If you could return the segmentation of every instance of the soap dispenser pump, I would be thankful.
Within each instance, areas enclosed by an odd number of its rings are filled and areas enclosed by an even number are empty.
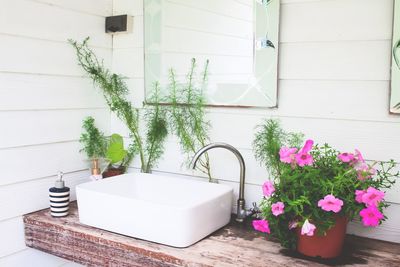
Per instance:
[[[63,179],[63,173],[60,171],[57,176],[58,176],[56,182],[55,181],[55,186],[49,189],[50,204],[50,208],[51,214],[54,217],[64,217],[68,215],[69,211],[70,188],[65,186],[65,182]]]

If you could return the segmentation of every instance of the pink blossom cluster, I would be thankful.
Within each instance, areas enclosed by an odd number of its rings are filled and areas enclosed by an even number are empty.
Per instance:
[[[376,174],[376,170],[372,167],[367,164],[364,159],[360,151],[356,149],[355,150],[355,154],[351,153],[347,153],[347,152],[339,154],[338,157],[342,162],[352,165],[357,172],[357,177],[359,180],[363,180],[367,179],[372,178],[372,176]]]
[[[301,167],[307,166],[311,166],[313,163],[313,158],[311,154],[309,152],[311,151],[313,144],[313,140],[307,140],[303,147],[300,151],[297,152],[297,148],[282,147],[279,152],[281,162],[287,163],[292,165],[294,167],[297,165]]]
[[[384,217],[378,208],[379,203],[384,199],[385,193],[373,187],[369,187],[367,190],[355,190],[355,200],[356,202],[365,204],[365,208],[359,212],[364,226],[377,226]],[[303,167],[312,165],[314,161],[310,152],[313,146],[313,140],[307,140],[300,151],[296,148],[282,147],[279,152],[280,161],[291,165],[293,168],[297,166]],[[359,150],[356,149],[354,154],[345,152],[338,155],[339,160],[352,166],[357,172],[357,178],[362,181],[371,178],[376,173],[375,169],[367,164]],[[318,200],[318,207],[327,212],[339,213],[342,209],[344,202],[332,194],[328,194],[322,199]],[[317,227],[307,219],[302,223],[301,232],[302,235],[313,236]],[[270,234],[269,222],[266,220],[254,220],[253,225],[254,229]],[[279,201],[271,204],[271,212],[275,217],[284,214],[285,204]],[[274,185],[271,181],[267,181],[262,185],[263,195],[269,197],[273,195],[275,191]],[[291,229],[297,228],[301,222],[294,220],[289,223],[288,228]]]
[[[375,227],[379,225],[380,221],[384,218],[383,214],[379,211],[378,207],[379,203],[383,200],[385,196],[384,192],[370,186],[367,190],[355,190],[355,198],[356,202],[365,204],[366,208],[360,211],[360,215],[362,219],[364,226],[368,226]]]

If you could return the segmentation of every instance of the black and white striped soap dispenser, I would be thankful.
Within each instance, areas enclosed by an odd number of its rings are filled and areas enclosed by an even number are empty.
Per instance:
[[[52,216],[55,217],[64,217],[68,215],[69,211],[70,189],[70,188],[65,186],[65,183],[63,179],[63,174],[62,172],[58,172],[58,176],[56,182],[55,181],[55,186],[49,189],[50,205],[50,211]]]

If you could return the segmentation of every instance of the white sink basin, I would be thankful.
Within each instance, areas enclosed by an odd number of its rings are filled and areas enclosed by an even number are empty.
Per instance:
[[[76,187],[80,223],[121,234],[176,247],[187,247],[198,241],[227,224],[230,220],[232,197],[232,188],[224,185],[210,183],[150,174],[132,173],[113,177],[98,181],[81,184]]]

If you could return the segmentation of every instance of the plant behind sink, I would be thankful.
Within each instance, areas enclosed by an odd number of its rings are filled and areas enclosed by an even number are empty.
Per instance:
[[[103,178],[119,175],[125,173],[128,166],[129,158],[128,151],[124,149],[124,144],[123,137],[118,134],[112,134],[109,139],[107,149],[105,154],[105,158],[108,163],[107,169],[102,173]]]
[[[211,126],[210,121],[206,119],[204,90],[207,84],[208,70],[209,61],[207,60],[202,74],[198,82],[196,82],[196,61],[193,57],[188,75],[187,76],[187,81],[183,83],[178,81],[174,69],[169,69],[169,94],[166,98],[167,103],[169,103],[168,109],[169,121],[171,128],[171,132],[177,136],[181,149],[186,156],[186,162],[189,164],[193,156],[199,149],[210,143],[209,136],[209,130]],[[199,159],[199,163],[196,167],[196,169],[208,176],[210,182],[217,182],[211,175],[210,159],[206,151],[203,159]]]
[[[84,131],[81,135],[79,140],[83,147],[79,152],[85,152],[88,158],[91,162],[91,174],[95,176],[101,174],[100,168],[100,164],[99,160],[105,157],[107,146],[107,139],[105,135],[96,127],[95,123],[95,119],[92,117],[88,117],[83,120],[82,127]]]
[[[308,256],[327,258],[333,258],[340,254],[346,230],[347,222],[355,218],[361,218],[363,225],[367,227],[375,227],[381,224],[386,218],[382,212],[389,204],[384,200],[385,192],[380,189],[389,189],[400,175],[394,170],[397,164],[393,161],[375,163],[371,165],[367,164],[360,152],[356,148],[355,153],[340,152],[326,144],[321,146],[315,145],[312,140],[307,140],[303,146],[298,145],[299,135],[284,132],[276,120],[268,120],[257,133],[254,143],[256,158],[267,166],[274,181],[266,181],[262,187],[264,196],[260,206],[262,211],[260,220],[253,221],[254,228],[262,232],[269,233],[280,241],[283,246],[295,249]]]
[[[74,47],[79,64],[93,81],[93,83],[101,89],[104,97],[110,109],[127,127],[132,141],[127,150],[126,158],[123,163],[128,167],[134,156],[138,155],[140,159],[141,171],[146,173],[151,172],[152,168],[156,165],[163,153],[165,140],[168,134],[167,123],[163,106],[159,104],[159,90],[157,82],[151,98],[155,100],[153,105],[145,106],[145,136],[141,131],[140,118],[141,110],[132,106],[131,102],[127,100],[128,92],[129,91],[123,77],[108,70],[88,46],[88,37],[81,43],[69,39],[70,44]]]

